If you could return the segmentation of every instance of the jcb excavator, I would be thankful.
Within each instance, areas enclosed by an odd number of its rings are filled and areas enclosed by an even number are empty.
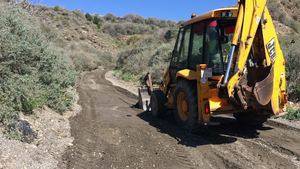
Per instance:
[[[270,116],[280,116],[284,114],[287,102],[285,60],[278,39],[274,25],[267,6],[267,0],[238,0],[238,7],[225,8],[212,11],[200,16],[193,15],[191,19],[183,24],[180,28],[174,50],[173,50],[170,65],[164,76],[163,81],[156,90],[152,85],[150,78],[148,87],[151,91],[147,90],[151,95],[149,108],[154,116],[160,116],[166,114],[168,109],[173,110],[176,121],[181,125],[188,128],[193,128],[197,123],[204,124],[209,124],[212,116],[218,114],[233,114],[236,119],[243,122],[255,122],[260,124],[267,120]]]

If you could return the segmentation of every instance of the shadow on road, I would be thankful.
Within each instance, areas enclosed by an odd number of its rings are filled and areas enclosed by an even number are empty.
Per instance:
[[[156,118],[152,116],[149,112],[143,112],[139,114],[138,113],[138,117],[149,123],[152,126],[156,128],[159,132],[167,134],[176,139],[177,139],[178,143],[186,146],[195,147],[203,145],[214,144],[214,145],[223,144],[227,144],[235,142],[239,138],[249,139],[253,138],[257,138],[259,135],[259,131],[267,130],[271,130],[273,128],[261,126],[260,127],[248,126],[243,126],[236,122],[236,120],[232,118],[220,117],[214,117],[213,121],[220,122],[220,125],[214,126],[201,126],[193,131],[189,132],[177,126],[171,115],[164,118]]]

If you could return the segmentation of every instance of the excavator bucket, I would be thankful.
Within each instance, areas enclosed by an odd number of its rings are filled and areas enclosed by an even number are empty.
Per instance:
[[[261,105],[266,106],[271,100],[271,99],[273,92],[273,83],[274,71],[272,67],[270,74],[262,81],[261,82],[257,82],[254,88],[254,94],[257,100]]]

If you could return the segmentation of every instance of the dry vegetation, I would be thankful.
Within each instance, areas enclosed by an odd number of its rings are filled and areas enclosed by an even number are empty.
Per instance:
[[[22,9],[12,5],[10,6],[1,4],[0,7],[0,57],[1,64],[0,67],[0,102],[1,106],[0,111],[0,121],[6,128],[5,132],[11,137],[18,139],[23,139],[21,133],[17,127],[19,124],[19,111],[28,114],[32,114],[34,109],[47,105],[51,108],[61,113],[67,110],[72,104],[73,97],[72,94],[72,86],[74,86],[76,73],[71,65],[68,64],[64,58],[49,42],[50,38],[45,36],[44,32],[38,27],[38,23],[36,19],[29,16],[28,12]]]

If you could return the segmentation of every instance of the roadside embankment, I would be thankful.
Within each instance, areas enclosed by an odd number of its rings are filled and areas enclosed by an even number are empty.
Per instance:
[[[62,166],[58,166],[62,156],[67,147],[71,145],[74,139],[71,135],[71,128],[69,122],[69,118],[73,117],[81,111],[81,107],[77,104],[78,96],[76,96],[76,101],[70,110],[61,115],[46,107],[35,111],[33,115],[27,116],[21,115],[20,119],[22,131],[29,135],[32,135],[32,143],[21,142],[16,140],[11,140],[6,138],[5,135],[0,132],[0,169],[32,168],[65,168]]]

